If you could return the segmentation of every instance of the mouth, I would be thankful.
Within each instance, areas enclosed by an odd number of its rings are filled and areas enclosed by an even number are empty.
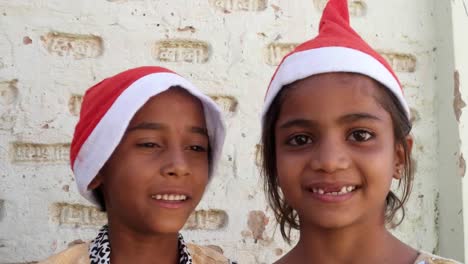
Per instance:
[[[163,190],[153,193],[150,197],[156,206],[161,208],[168,209],[173,209],[186,208],[187,206],[191,207],[191,197],[188,192],[183,190],[171,189],[167,189]]]
[[[358,189],[358,186],[354,185],[349,185],[336,188],[338,187],[330,188],[324,188],[314,187],[308,188],[309,191],[315,194],[324,195],[336,196],[345,195],[349,193],[353,192]]]
[[[322,202],[342,202],[352,198],[356,192],[361,188],[359,185],[349,184],[328,184],[322,183],[324,184],[313,184],[306,187],[307,192],[311,194],[311,197],[318,200]]]
[[[188,196],[183,194],[178,194],[169,193],[165,194],[155,194],[151,196],[151,198],[158,201],[173,202],[182,202],[188,200],[189,198]]]

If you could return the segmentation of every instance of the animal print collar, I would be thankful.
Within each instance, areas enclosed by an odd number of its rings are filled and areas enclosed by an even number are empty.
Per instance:
[[[104,225],[99,231],[97,236],[91,243],[89,249],[89,256],[91,264],[110,264],[110,256],[111,250],[110,243],[108,235],[108,225]],[[185,243],[181,234],[179,234],[179,239],[178,246],[180,259],[179,260],[179,264],[192,264],[192,258]]]

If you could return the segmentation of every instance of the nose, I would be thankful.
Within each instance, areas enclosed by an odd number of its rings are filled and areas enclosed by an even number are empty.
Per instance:
[[[342,142],[338,139],[333,139],[330,135],[321,139],[316,146],[313,154],[311,160],[311,166],[314,170],[323,172],[328,173],[333,173],[342,170],[346,169],[350,166],[351,160],[349,156],[348,151],[345,146],[346,142]]]
[[[184,154],[185,154],[183,150],[177,150],[179,149],[175,150],[171,150],[166,153],[166,158],[161,169],[161,174],[164,176],[179,176],[177,177],[190,175],[190,167],[186,158]]]

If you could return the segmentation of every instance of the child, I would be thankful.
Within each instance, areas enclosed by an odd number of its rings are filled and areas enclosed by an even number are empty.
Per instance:
[[[123,72],[102,81],[91,88],[85,94],[80,115],[71,146],[71,164],[80,193],[87,199],[107,212],[108,221],[91,244],[76,245],[48,259],[43,263],[185,263],[230,263],[226,258],[212,249],[185,243],[179,232],[199,202],[220,156],[225,135],[225,130],[219,109],[216,104],[185,79],[171,71],[160,67],[140,67]]]
[[[386,225],[397,225],[396,212],[404,207],[409,195],[413,179],[410,154],[413,143],[410,132],[409,110],[398,79],[387,62],[359,37],[349,24],[347,0],[330,0],[321,19],[319,36],[300,45],[283,59],[271,81],[266,97],[262,115],[263,171],[265,188],[269,202],[280,225],[281,232],[286,241],[291,242],[291,228],[299,230],[299,241],[293,249],[276,263],[418,263],[455,263],[416,250],[398,240],[386,229]],[[399,180],[404,188],[401,199],[389,189],[393,179]]]

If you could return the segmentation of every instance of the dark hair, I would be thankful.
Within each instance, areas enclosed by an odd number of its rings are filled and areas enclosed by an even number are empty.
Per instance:
[[[277,174],[275,140],[275,126],[280,114],[281,107],[287,94],[288,90],[294,83],[283,87],[273,101],[265,115],[263,122],[262,139],[261,137],[262,148],[261,153],[262,173],[264,184],[264,188],[269,204],[273,211],[276,219],[280,226],[280,230],[283,237],[289,244],[291,241],[291,229],[299,230],[300,226],[297,212],[291,206],[287,204],[278,184]],[[387,88],[377,82],[379,88],[380,98],[376,98],[379,104],[390,114],[394,129],[395,144],[400,144],[403,148],[405,157],[403,175],[399,181],[398,188],[403,185],[403,191],[400,199],[393,191],[388,192],[386,199],[385,221],[392,229],[402,223],[405,216],[405,211],[404,206],[408,199],[411,191],[414,177],[413,175],[411,155],[406,139],[411,130],[411,123],[397,97]],[[398,221],[395,217],[398,211],[402,212]]]
[[[103,193],[101,188],[100,186],[98,187],[92,191],[93,195],[95,198],[99,206],[99,210],[103,212],[106,212],[106,207]]]

